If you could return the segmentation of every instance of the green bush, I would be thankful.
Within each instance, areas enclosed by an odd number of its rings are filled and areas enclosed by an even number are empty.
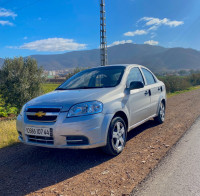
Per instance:
[[[5,106],[10,108],[6,108],[8,112],[15,112],[15,109],[12,107],[16,107],[19,111],[23,104],[35,97],[36,97],[42,93],[42,82],[44,81],[44,77],[42,76],[43,72],[42,68],[38,68],[36,60],[29,58],[25,59],[21,57],[17,58],[11,59],[6,59],[4,62],[2,69],[0,71],[0,93],[2,97],[5,102]]]
[[[193,86],[200,85],[200,73],[196,73],[198,74],[192,74],[188,76],[188,80],[191,84]]]
[[[9,117],[7,116],[14,114],[12,115],[17,115],[18,109],[15,107],[9,107],[11,106],[4,107],[0,106],[0,117]]]
[[[8,115],[15,114],[13,115],[17,115],[18,111],[19,110],[15,107],[11,107],[9,106],[8,105],[7,110]]]
[[[8,117],[8,115],[7,111],[5,107],[1,107],[0,105],[0,117]]]
[[[167,93],[172,93],[176,91],[180,91],[185,90],[192,86],[190,82],[189,82],[187,77],[173,76],[165,76],[163,77],[159,77],[159,79],[165,83],[166,87]]]
[[[11,105],[5,106],[5,103],[0,94],[0,117],[8,117],[10,115],[17,115],[18,109],[15,107],[9,106]]]

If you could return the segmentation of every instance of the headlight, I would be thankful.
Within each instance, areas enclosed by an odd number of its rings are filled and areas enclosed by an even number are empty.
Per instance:
[[[25,110],[26,106],[26,103],[22,108],[20,112],[21,117],[22,116]]]
[[[86,102],[77,104],[71,107],[68,113],[67,117],[72,117],[88,115],[94,114],[101,113],[103,109],[103,104],[101,102],[97,101],[94,101],[90,102]]]

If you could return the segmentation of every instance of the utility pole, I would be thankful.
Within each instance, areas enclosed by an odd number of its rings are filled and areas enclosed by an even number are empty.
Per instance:
[[[107,45],[106,28],[106,17],[105,4],[105,0],[100,0],[100,54],[101,62],[101,66],[106,66],[108,63],[107,49]]]

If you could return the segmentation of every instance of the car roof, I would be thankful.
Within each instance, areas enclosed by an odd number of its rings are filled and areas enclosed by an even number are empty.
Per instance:
[[[124,66],[124,67],[143,67],[146,68],[146,67],[144,67],[145,66],[139,65],[139,64],[112,64],[112,65],[106,65],[106,67],[112,67],[112,66]],[[104,66],[98,66],[98,67],[96,67],[96,68],[99,68],[99,67],[104,67]],[[95,68],[95,67],[94,68]]]
[[[113,64],[111,65],[105,65],[108,66],[123,66],[127,68],[128,67],[139,67],[148,69],[148,68],[142,65],[136,64]]]

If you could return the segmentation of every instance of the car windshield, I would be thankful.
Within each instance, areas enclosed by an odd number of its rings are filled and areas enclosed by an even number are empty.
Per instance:
[[[110,66],[108,67],[102,67],[98,68],[90,69],[80,72],[69,79],[57,88],[56,90],[65,90],[82,89],[103,88],[114,87],[118,85],[121,81],[124,71],[125,67],[123,66]]]

